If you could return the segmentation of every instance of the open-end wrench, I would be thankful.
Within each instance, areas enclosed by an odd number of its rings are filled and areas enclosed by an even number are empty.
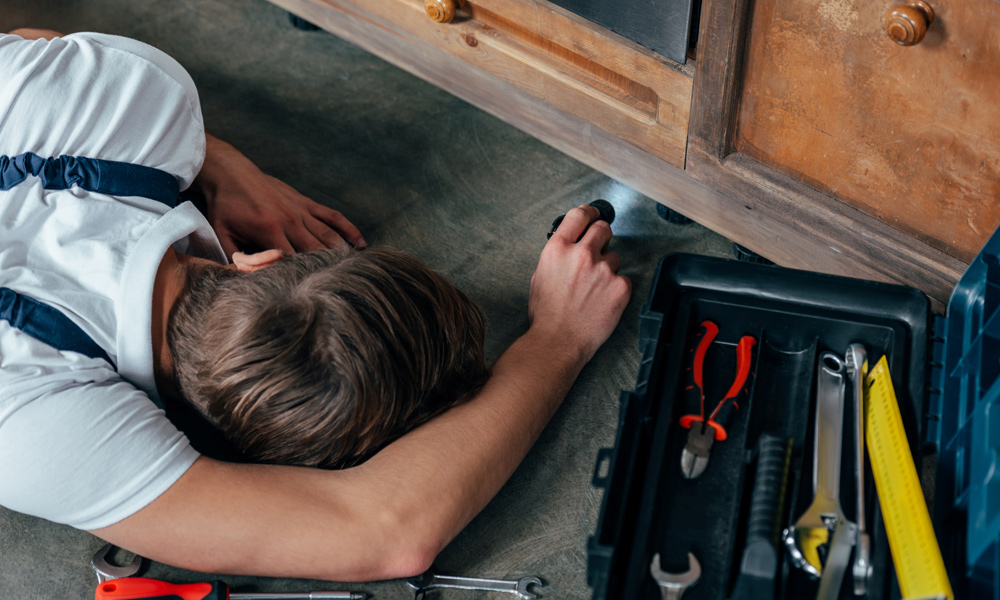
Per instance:
[[[686,572],[679,574],[668,573],[661,570],[660,566],[659,553],[655,554],[650,565],[650,573],[661,589],[662,600],[680,600],[687,588],[695,584],[700,579],[701,569],[700,565],[693,553],[688,552],[689,567]]]
[[[419,577],[407,581],[407,585],[416,592],[437,588],[463,589],[468,590],[505,592],[515,594],[522,600],[537,600],[537,595],[528,590],[530,585],[543,586],[542,582],[538,577],[530,576],[523,577],[517,580],[506,580],[439,575],[428,570]]]
[[[131,577],[139,571],[143,558],[137,554],[128,565],[122,566],[111,565],[106,556],[116,547],[111,544],[107,544],[96,552],[91,561],[92,566],[98,579],[98,584],[114,579]]]

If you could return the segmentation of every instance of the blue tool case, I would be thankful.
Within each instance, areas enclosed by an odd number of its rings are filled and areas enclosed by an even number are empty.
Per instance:
[[[1000,596],[1000,232],[996,232],[971,264],[951,295],[946,316],[935,319],[934,365],[928,415],[927,441],[938,450],[933,517],[947,568],[958,598],[999,600]]]
[[[817,359],[825,351],[843,354],[850,343],[864,343],[870,367],[883,355],[887,358],[907,436],[929,507],[956,599],[1000,600],[1000,231],[972,263],[953,293],[945,316],[933,314],[927,297],[913,288],[685,254],[671,254],[661,259],[640,318],[640,365],[635,390],[622,392],[616,445],[599,451],[593,484],[604,491],[597,526],[588,543],[588,581],[595,599],[659,599],[662,593],[651,573],[651,560],[657,553],[663,571],[682,574],[688,567],[689,550],[700,560],[701,579],[683,593],[684,600],[733,599],[738,580],[748,576],[742,559],[753,526],[750,508],[762,439],[779,437],[789,448],[782,478],[773,541],[778,561],[771,591],[759,600],[815,599],[819,584],[789,562],[779,534],[809,507],[813,494],[813,457]],[[704,358],[704,396],[717,402],[733,379],[738,339],[749,334],[757,339],[750,377],[724,441],[715,441],[706,470],[698,479],[685,479],[680,462],[688,432],[678,423],[699,400],[692,381],[692,358],[700,326],[705,320],[717,324],[719,332]],[[865,519],[871,539],[872,572],[866,598],[892,600],[901,598],[869,463],[865,460]],[[840,496],[844,517],[857,522],[852,396],[845,406]],[[856,598],[849,568],[838,598]],[[736,596],[752,597],[739,588]]]

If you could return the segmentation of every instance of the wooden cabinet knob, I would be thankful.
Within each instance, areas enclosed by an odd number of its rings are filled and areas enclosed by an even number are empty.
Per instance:
[[[927,29],[934,20],[935,16],[933,9],[922,0],[911,0],[908,4],[893,7],[885,17],[885,29],[890,38],[899,44],[905,46],[910,46],[919,43],[925,36]]]
[[[465,6],[466,0],[425,0],[425,9],[429,17],[433,20],[440,23],[449,23],[454,17],[457,9]]]

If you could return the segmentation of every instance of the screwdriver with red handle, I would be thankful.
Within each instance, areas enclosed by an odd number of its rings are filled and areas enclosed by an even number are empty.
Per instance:
[[[95,600],[364,600],[369,596],[365,593],[340,591],[326,592],[319,591],[295,593],[247,593],[231,594],[227,585],[220,581],[186,584],[173,584],[155,579],[130,577],[110,580],[99,584],[95,593]]]

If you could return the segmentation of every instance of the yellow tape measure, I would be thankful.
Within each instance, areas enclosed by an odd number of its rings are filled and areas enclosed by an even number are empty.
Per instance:
[[[884,355],[866,377],[865,394],[865,430],[869,456],[885,524],[892,557],[903,598],[908,599],[944,597],[953,600],[954,596],[943,562],[908,443],[886,360]]]

